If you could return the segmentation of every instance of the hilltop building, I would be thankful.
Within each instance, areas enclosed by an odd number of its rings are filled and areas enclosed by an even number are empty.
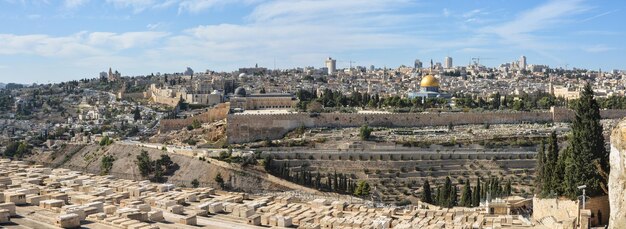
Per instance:
[[[230,97],[230,105],[232,109],[239,110],[251,110],[274,109],[287,109],[291,108],[296,105],[298,101],[294,95],[290,93],[277,93],[255,94],[248,94],[244,87],[238,87],[235,91]]]
[[[409,92],[407,96],[411,99],[418,97],[421,97],[423,100],[427,98],[444,98],[448,99],[452,97],[449,94],[440,92],[440,85],[438,79],[434,76],[429,74],[421,78],[419,91],[415,92]]]

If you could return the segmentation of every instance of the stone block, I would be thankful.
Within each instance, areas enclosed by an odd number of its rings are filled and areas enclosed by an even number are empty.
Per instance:
[[[80,220],[79,215],[72,213],[70,214],[59,215],[56,220],[56,225],[62,228],[76,228],[80,227]]]
[[[10,217],[11,213],[10,214],[9,210],[4,209],[0,209],[0,224],[7,223],[11,222],[10,221]]]
[[[4,203],[0,204],[0,210],[6,210],[8,211],[10,216],[16,216],[16,205],[14,203],[10,202],[11,203]]]
[[[172,206],[171,206],[167,208],[168,212],[175,214],[183,214],[184,210],[184,207],[181,205],[174,205]]]
[[[220,203],[211,203],[208,207],[208,212],[212,214],[216,214],[224,212],[223,211],[223,205]]]
[[[194,216],[179,216],[177,222],[177,223],[185,225],[196,225],[197,223],[197,218],[194,214]]]
[[[159,222],[164,221],[163,212],[159,210],[154,210],[156,211],[152,211],[148,212],[148,217],[150,221],[152,221]]]
[[[246,223],[250,225],[260,226],[261,224],[261,216],[257,214],[254,214],[254,215],[247,217]]]

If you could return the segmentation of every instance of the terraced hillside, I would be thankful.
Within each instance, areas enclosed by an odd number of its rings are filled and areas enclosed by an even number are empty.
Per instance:
[[[272,166],[276,168],[287,168],[290,173],[298,176],[303,172],[315,178],[319,172],[323,184],[336,173],[351,180],[358,181],[364,180],[373,186],[375,199],[387,202],[393,202],[405,200],[414,201],[421,195],[421,187],[427,179],[433,187],[444,183],[446,176],[450,177],[452,181],[460,190],[464,181],[469,180],[473,185],[479,177],[484,181],[490,178],[498,178],[504,181],[511,180],[514,194],[531,196],[534,177],[535,158],[535,151],[489,152],[470,150],[457,150],[459,151],[439,152],[428,151],[372,152],[311,151],[307,152],[264,152],[265,156],[272,156]]]

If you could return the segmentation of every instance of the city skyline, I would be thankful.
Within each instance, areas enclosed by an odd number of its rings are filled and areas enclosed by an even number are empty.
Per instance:
[[[624,30],[619,21],[626,19],[619,12],[626,3],[614,1],[532,1],[523,3],[503,1],[478,2],[448,1],[433,3],[400,0],[380,1],[261,1],[253,0],[231,1],[150,1],[108,1],[68,0],[63,2],[2,0],[0,4],[0,18],[5,21],[0,28],[0,82],[43,83],[95,77],[110,67],[117,69],[124,75],[142,75],[159,72],[182,72],[188,65],[198,72],[207,69],[222,71],[233,71],[240,67],[258,66],[285,68],[312,66],[322,68],[328,55],[337,60],[337,68],[348,67],[351,60],[354,65],[383,67],[412,66],[415,58],[427,63],[430,59],[443,64],[446,56],[452,57],[454,66],[466,66],[473,57],[480,57],[483,64],[493,66],[518,60],[525,55],[529,64],[544,64],[553,67],[574,67],[605,70],[624,69],[622,53],[626,47],[620,39]]]

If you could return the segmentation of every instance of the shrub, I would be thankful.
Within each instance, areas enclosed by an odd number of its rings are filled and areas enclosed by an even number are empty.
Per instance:
[[[194,179],[191,183],[192,187],[194,188],[198,188],[199,186],[199,181],[196,179]]]

